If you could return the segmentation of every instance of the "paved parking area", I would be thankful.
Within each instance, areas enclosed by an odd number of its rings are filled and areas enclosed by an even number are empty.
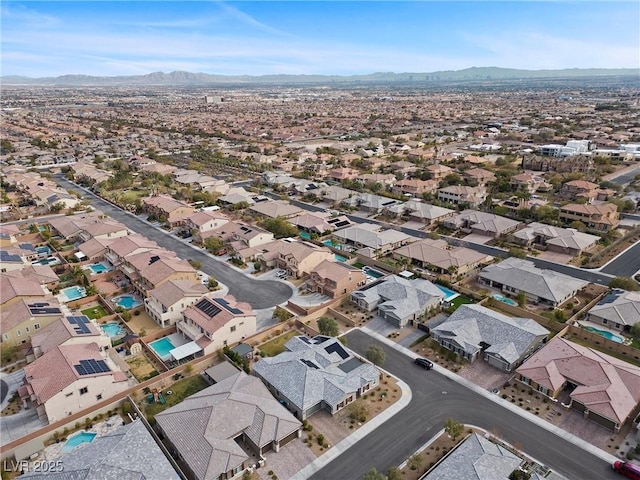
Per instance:
[[[267,473],[272,470],[277,478],[283,480],[289,479],[300,470],[316,459],[314,453],[305,445],[301,439],[296,439],[282,447],[278,453],[272,452],[265,453],[265,465],[261,468],[257,470],[260,480],[271,480],[272,476]]]
[[[539,258],[557,263],[563,264],[567,264],[573,259],[572,255],[556,252],[550,251],[546,251],[541,253],[538,257]]]
[[[502,387],[514,374],[503,372],[485,362],[484,360],[479,359],[474,362],[469,364],[465,364],[458,372],[459,375],[471,381],[475,384],[485,389],[490,390]]]
[[[400,335],[393,339],[396,343],[408,348],[418,339],[425,335],[425,332],[411,326],[408,326],[401,329],[394,325],[394,324],[378,315],[374,315],[374,318],[365,325],[370,329],[383,336],[387,337],[392,333],[397,333]]]

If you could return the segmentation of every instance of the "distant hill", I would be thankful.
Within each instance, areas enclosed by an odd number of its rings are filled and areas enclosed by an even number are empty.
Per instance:
[[[242,84],[249,85],[272,84],[363,83],[425,82],[470,81],[483,81],[517,79],[587,78],[591,77],[640,75],[640,69],[572,69],[550,70],[527,70],[492,67],[473,67],[467,69],[452,71],[442,71],[427,73],[404,73],[380,72],[363,75],[344,76],[334,75],[272,75],[252,76],[218,75],[177,71],[168,73],[154,72],[146,75],[130,76],[106,76],[66,75],[55,77],[34,78],[18,76],[1,76],[0,82],[6,85],[43,85],[98,86],[135,85],[147,86],[168,85],[207,85]]]

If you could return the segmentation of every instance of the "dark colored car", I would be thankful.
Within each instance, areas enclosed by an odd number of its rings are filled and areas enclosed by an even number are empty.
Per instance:
[[[414,362],[415,362],[415,364],[424,368],[425,369],[429,370],[433,368],[433,363],[427,359],[423,358],[416,358]]]

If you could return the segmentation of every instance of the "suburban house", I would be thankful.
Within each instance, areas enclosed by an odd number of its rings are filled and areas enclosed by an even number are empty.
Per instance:
[[[128,388],[128,378],[96,343],[56,346],[24,368],[25,375],[22,386],[17,391],[26,409],[29,402],[37,411],[39,418],[53,423],[107,399]]]
[[[438,181],[438,182],[444,179],[448,175],[454,172],[454,169],[445,165],[441,164],[435,164],[427,166],[424,170],[428,172],[432,179]]]
[[[176,323],[178,332],[191,339],[193,354],[201,352],[205,355],[218,351],[225,346],[240,342],[256,332],[256,316],[249,304],[237,302],[233,296],[227,295],[221,298],[216,298],[211,294],[207,294],[193,304],[184,309],[182,313],[182,319]],[[177,360],[181,359],[173,357]]]
[[[601,189],[598,184],[597,184],[583,180],[573,180],[563,184],[558,193],[560,197],[566,200],[575,200],[579,198],[586,198],[589,204],[594,200],[605,201],[615,194],[615,191],[610,189]]]
[[[499,263],[485,267],[479,274],[479,284],[497,289],[512,296],[516,296],[521,292],[525,293],[527,302],[544,305],[554,309],[576,295],[578,291],[587,286],[588,282],[550,270],[536,268],[532,262],[514,257],[510,257]]]
[[[143,207],[145,211],[154,216],[160,221],[164,221],[172,227],[181,224],[190,216],[195,213],[195,209],[187,204],[177,200],[167,195],[157,195],[143,199]]]
[[[343,200],[341,204],[370,213],[380,213],[394,205],[403,203],[401,201],[387,197],[368,193],[354,193],[352,190],[350,197]]]
[[[447,455],[425,476],[421,480],[508,480],[511,474],[519,468],[523,460],[506,448],[493,442],[488,438],[477,433],[473,433]],[[530,475],[529,480],[543,480],[543,477],[534,472]]]
[[[333,232],[332,237],[340,243],[358,249],[370,249],[374,256],[383,256],[402,246],[416,240],[416,238],[396,230],[388,229],[384,231],[380,225],[368,223],[364,223],[355,225]]]
[[[464,178],[468,185],[477,186],[486,186],[486,184],[491,183],[496,181],[496,177],[494,173],[490,171],[480,168],[473,168],[463,172],[462,177]]]
[[[311,270],[310,274],[305,283],[307,290],[331,297],[336,298],[344,294],[349,293],[356,289],[365,286],[367,277],[365,273],[360,269],[342,262],[337,262],[330,260],[324,260]]]
[[[399,217],[409,217],[410,220],[422,222],[427,226],[434,226],[449,217],[453,216],[456,212],[450,209],[412,200],[404,203],[393,205],[384,212]]]
[[[477,206],[483,203],[487,197],[487,193],[485,187],[474,187],[468,186],[452,185],[438,190],[438,200],[456,205],[463,204],[467,204],[471,206]]]
[[[393,322],[400,328],[404,327],[410,322],[416,322],[430,309],[439,307],[446,295],[439,288],[429,281],[422,279],[408,280],[395,274],[384,279],[370,284],[359,290],[353,292],[350,298],[352,303],[369,312],[377,309],[377,313],[384,318]]]
[[[37,281],[48,289],[53,289],[59,285],[59,277],[49,265],[28,265],[21,269],[4,273],[4,275],[17,278],[21,278],[32,279]]]
[[[100,222],[94,223],[88,223],[81,228],[79,235],[81,241],[86,241],[93,238],[101,240],[105,240],[119,238],[127,235],[130,233],[125,225],[113,220],[108,219],[104,219]]]
[[[538,191],[547,191],[552,187],[550,183],[545,182],[544,178],[533,173],[525,172],[520,174],[512,176],[510,179],[510,185],[513,191],[523,191],[532,194]]]
[[[145,309],[151,318],[164,328],[174,324],[182,318],[182,311],[187,307],[194,303],[208,292],[208,288],[200,282],[195,283],[190,281],[180,280],[170,280],[163,283],[158,287],[148,292],[148,296],[144,299],[145,305]]]
[[[231,206],[242,204],[252,205],[256,203],[254,199],[255,194],[247,191],[242,187],[232,187],[223,195],[218,199],[222,205]]]
[[[320,410],[324,409],[333,415],[353,402],[364,393],[379,384],[380,372],[374,366],[361,360],[348,351],[337,338],[322,336],[310,338],[305,336],[295,336],[285,344],[286,351],[274,357],[265,357],[254,365],[254,374],[264,382],[275,398],[293,412],[296,418],[303,420]]]
[[[229,218],[225,215],[221,213],[213,211],[199,211],[186,218],[184,222],[184,228],[188,231],[193,232],[195,239],[199,241],[200,239],[199,235],[203,232],[215,229],[229,222]]]
[[[516,380],[550,398],[559,400],[566,396],[570,401],[562,401],[583,414],[585,418],[613,431],[619,431],[623,424],[635,414],[640,400],[640,368],[624,361],[601,352],[569,341],[557,335],[516,370]]]
[[[448,244],[445,240],[425,238],[413,243],[397,249],[393,254],[394,258],[405,258],[410,260],[411,264],[442,274],[464,275],[484,264],[490,263],[494,258],[490,256],[464,247],[454,247]]]
[[[112,431],[98,436],[81,448],[63,454],[55,460],[57,468],[64,472],[61,476],[69,478],[90,480],[99,478],[104,479],[107,474],[119,479],[151,479],[178,480],[180,477],[143,423],[142,419],[136,419],[132,423],[120,426]],[[30,471],[20,477],[31,480],[50,480],[58,475],[48,472]]]
[[[279,217],[287,219],[303,213],[302,209],[285,201],[277,200],[272,200],[272,201],[256,203],[247,209],[248,213],[258,216],[272,218],[277,218]]]
[[[228,241],[229,244],[234,251],[238,252],[246,248],[254,248],[273,241],[274,237],[273,233],[258,227],[233,222],[229,222],[234,224],[232,225],[226,225],[221,228],[230,227],[236,227],[231,229],[230,237]]]
[[[97,344],[100,351],[107,351],[111,346],[111,338],[101,329],[85,315],[74,316],[69,314],[59,318],[31,335],[31,350],[27,356],[27,362],[31,362],[59,346],[86,344],[94,343]]]
[[[288,274],[296,278],[300,278],[306,276],[316,267],[321,263],[325,261],[330,261],[334,259],[334,254],[328,248],[319,246],[308,242],[294,240],[282,239],[265,247],[277,252],[275,263],[277,267],[286,270]]]
[[[117,239],[109,243],[107,247],[107,250],[104,255],[109,262],[116,267],[123,263],[124,259],[128,256],[160,249],[160,247],[154,242],[145,237],[138,234],[135,234]]]
[[[103,259],[108,250],[108,248],[112,241],[111,239],[102,239],[92,238],[82,243],[77,248],[76,256],[82,260],[97,261]]]
[[[392,189],[393,193],[398,193],[413,197],[420,197],[425,193],[434,193],[438,188],[438,182],[434,180],[404,179],[395,183],[394,187]]]
[[[331,216],[327,213],[313,212],[309,212],[294,217],[288,220],[291,224],[295,226],[301,231],[313,234],[321,235],[327,232],[331,232],[344,227],[352,225],[352,223],[345,215]]]
[[[31,301],[38,301],[43,300],[48,302],[51,298],[51,294],[46,287],[42,286],[38,279],[32,278],[26,278],[22,276],[16,276],[2,275],[0,278],[0,306],[3,310],[12,303],[23,299]],[[2,316],[4,321],[5,315]]]
[[[460,229],[482,235],[496,238],[507,234],[516,230],[521,222],[490,213],[483,212],[472,210],[466,210],[443,221],[445,227],[455,230]]]
[[[130,279],[134,288],[144,297],[148,296],[148,292],[158,287],[163,283],[170,280],[178,280],[189,281],[197,284],[200,280],[196,271],[187,261],[174,256],[174,253],[163,249],[128,255],[119,267],[122,272]]]
[[[634,291],[627,291],[619,289],[613,289],[594,306],[589,311],[586,320],[623,332],[629,332],[634,325],[640,322],[640,292]]]
[[[2,306],[2,321],[0,324],[0,333],[2,337],[2,344],[5,345],[15,346],[27,343],[30,336],[44,328],[59,319],[62,315],[70,313],[66,306],[58,303],[57,299],[49,297],[40,297],[35,299],[27,298],[21,298],[9,304]]]
[[[47,221],[53,234],[56,234],[70,241],[75,241],[85,227],[90,224],[103,222],[107,217],[99,211],[92,211],[94,212],[85,213],[78,215],[51,218]]]
[[[611,202],[598,205],[582,204],[568,204],[561,207],[559,216],[562,221],[569,223],[575,221],[579,221],[583,223],[589,228],[601,231],[608,231],[617,227],[620,221],[617,206]]]
[[[238,373],[186,398],[181,402],[155,415],[158,429],[171,445],[184,465],[188,468],[191,478],[198,480],[209,480],[238,478],[245,469],[258,466],[259,461],[264,459],[263,454],[269,451],[278,452],[281,447],[300,436],[301,424],[279,401],[275,399],[260,380],[242,372]]]
[[[512,371],[534,352],[545,342],[550,332],[531,319],[510,317],[480,305],[472,304],[466,304],[460,306],[451,316],[442,323],[431,329],[432,338],[442,346],[452,351],[471,363],[481,355],[487,363],[506,372]]]
[[[568,254],[576,256],[595,248],[600,240],[599,236],[592,235],[581,232],[574,229],[568,229],[557,227],[542,223],[532,222],[522,229],[512,234],[512,240],[516,243],[529,247],[533,245],[537,245],[551,251]]]

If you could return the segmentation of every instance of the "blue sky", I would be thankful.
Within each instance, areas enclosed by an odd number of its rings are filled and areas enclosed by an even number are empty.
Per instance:
[[[363,74],[377,72],[426,72],[482,66],[535,69],[640,67],[640,5],[639,1],[549,1],[401,2],[364,1],[354,2],[324,1],[253,2],[185,1],[12,2],[3,0],[1,6],[1,75],[54,76],[66,74],[109,75],[131,75],[182,70],[215,74]]]

